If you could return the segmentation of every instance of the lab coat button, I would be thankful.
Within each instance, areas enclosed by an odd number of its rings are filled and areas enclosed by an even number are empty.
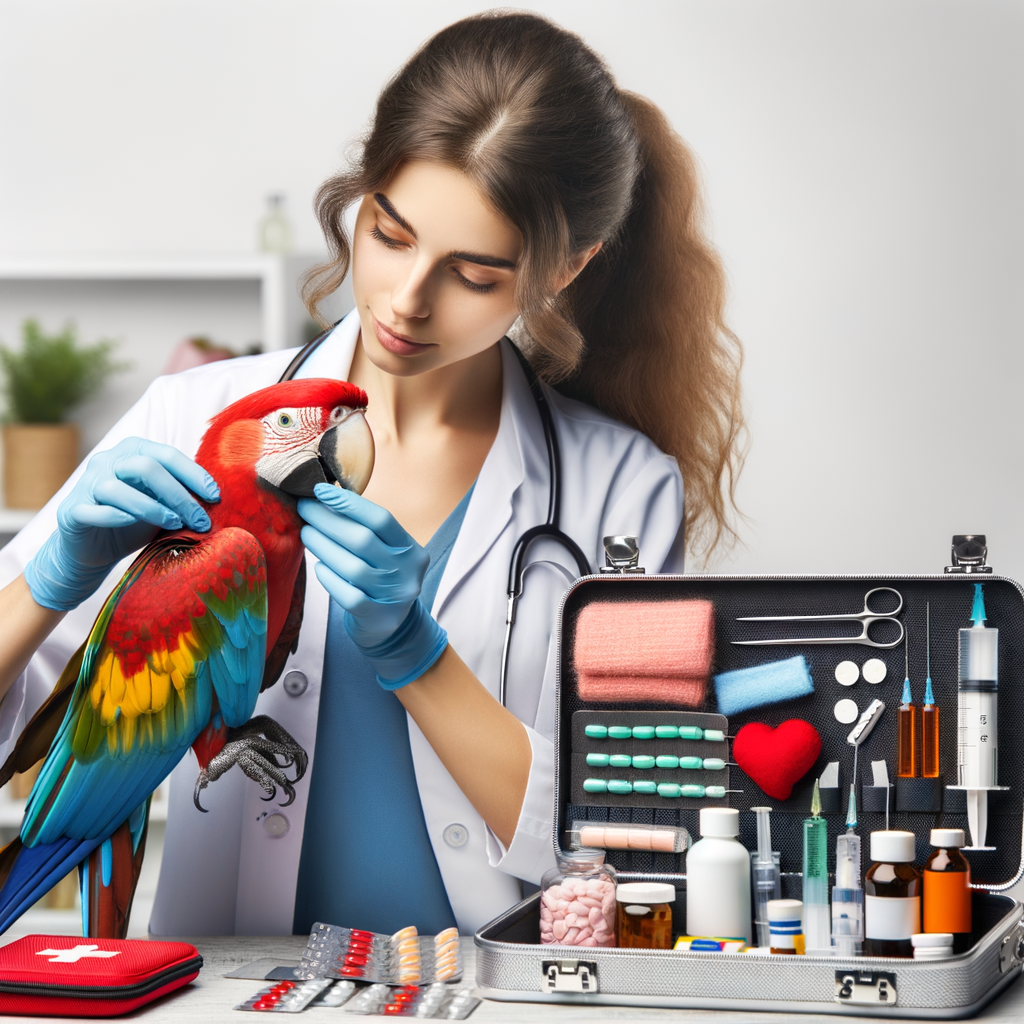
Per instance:
[[[299,671],[291,671],[286,674],[283,681],[283,686],[285,690],[290,696],[295,697],[301,696],[306,690],[308,686],[308,680],[306,675]]]
[[[279,812],[275,812],[264,818],[263,823],[264,828],[268,835],[273,838],[279,838],[285,835],[289,831],[290,825],[288,818],[283,814]]]
[[[464,846],[469,841],[469,832],[466,826],[458,823],[454,823],[447,826],[442,833],[445,843],[451,847],[456,848]]]

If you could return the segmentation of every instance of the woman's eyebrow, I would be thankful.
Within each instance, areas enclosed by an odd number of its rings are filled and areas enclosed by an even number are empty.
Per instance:
[[[456,259],[489,267],[516,270],[516,262],[500,257],[464,251],[453,251],[449,253],[449,258]],[[400,215],[388,199],[383,193],[374,193],[374,199],[383,210],[389,216],[413,237],[418,238],[417,233],[408,221]]]
[[[389,216],[395,221],[414,238],[418,237],[414,228],[396,211],[394,207],[383,193],[374,193],[374,199],[385,212]]]

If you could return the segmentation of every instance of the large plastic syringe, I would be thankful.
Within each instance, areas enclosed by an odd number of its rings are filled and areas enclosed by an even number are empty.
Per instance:
[[[972,845],[966,849],[994,849],[986,846],[987,828],[988,791],[1008,789],[998,785],[998,646],[999,630],[985,627],[986,613],[982,584],[976,584],[970,627],[959,629],[958,730],[958,784],[947,788],[965,790]]]

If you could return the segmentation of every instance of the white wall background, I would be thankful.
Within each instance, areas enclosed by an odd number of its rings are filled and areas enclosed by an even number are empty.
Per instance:
[[[945,564],[953,532],[987,532],[996,569],[1024,579],[1021,399],[1024,321],[1024,6],[1013,0],[685,0],[634,3],[554,0],[531,6],[581,33],[608,60],[622,86],[645,93],[661,105],[704,164],[712,226],[732,283],[731,322],[746,345],[745,381],[752,445],[739,491],[745,543],[717,567],[734,571],[933,571]],[[430,32],[486,3],[377,0],[4,0],[0,5],[0,256],[213,254],[251,251],[266,192],[284,189],[301,250],[321,247],[309,199],[367,120],[380,85]]]

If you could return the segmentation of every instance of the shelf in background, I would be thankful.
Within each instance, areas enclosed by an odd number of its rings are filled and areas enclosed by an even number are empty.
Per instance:
[[[0,534],[14,534],[18,532],[36,515],[36,511],[28,510],[0,508]]]

